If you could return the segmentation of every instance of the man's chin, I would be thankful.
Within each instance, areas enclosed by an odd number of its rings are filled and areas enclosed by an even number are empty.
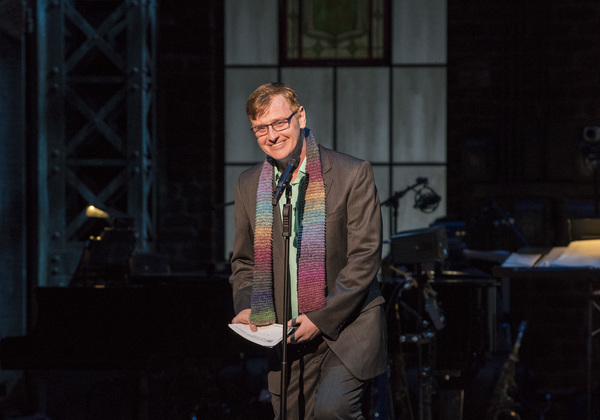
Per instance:
[[[278,159],[277,161],[284,167],[286,167],[289,163],[291,160],[293,156],[291,154],[282,159]]]
[[[272,158],[282,165],[287,165],[287,164],[291,158],[292,154],[287,151],[278,151],[275,153],[270,153],[271,158]]]

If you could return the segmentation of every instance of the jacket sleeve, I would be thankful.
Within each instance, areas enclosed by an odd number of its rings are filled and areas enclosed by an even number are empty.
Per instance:
[[[358,165],[351,165],[355,170],[343,174],[343,180],[336,178],[333,188],[335,192],[330,191],[328,198],[327,223],[326,228],[328,265],[333,264],[337,273],[333,285],[329,278],[326,305],[322,308],[306,314],[328,339],[336,340],[343,328],[357,318],[361,311],[367,309],[369,302],[383,302],[376,276],[381,264],[381,253],[382,231],[380,205],[371,165],[364,160]],[[332,275],[331,269],[327,269],[328,276]]]
[[[242,196],[243,189],[240,175],[237,182],[235,194],[234,216],[235,224],[235,232],[231,262],[232,272],[229,280],[233,290],[233,296],[234,310],[236,314],[245,309],[251,308],[251,298],[254,264],[254,258],[253,233],[252,222],[246,207],[252,203],[245,203]]]

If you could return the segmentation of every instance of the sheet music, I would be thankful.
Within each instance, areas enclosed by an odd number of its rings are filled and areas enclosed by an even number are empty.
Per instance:
[[[545,268],[550,267],[553,262],[559,257],[561,256],[566,248],[567,247],[553,247],[536,265],[536,267]]]
[[[507,259],[503,262],[501,266],[504,267],[514,268],[517,267],[533,267],[537,261],[541,258],[542,254],[531,254],[511,253]]]
[[[549,267],[587,267],[600,268],[600,239],[588,240],[572,241],[564,250],[560,256],[553,261],[549,263]]]

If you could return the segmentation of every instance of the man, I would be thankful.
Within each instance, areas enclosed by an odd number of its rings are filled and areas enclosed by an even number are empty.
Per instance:
[[[381,263],[381,212],[370,163],[321,147],[307,128],[305,111],[291,86],[271,82],[256,89],[248,99],[246,111],[259,146],[267,156],[264,162],[245,171],[238,178],[235,196],[235,232],[231,277],[236,315],[232,322],[248,324],[254,332],[257,326],[277,322],[298,328],[288,338],[288,358],[287,419],[362,419],[361,400],[366,380],[384,373],[386,366],[386,331],[382,297],[376,275]],[[281,212],[285,197],[276,205],[272,204],[273,189],[293,157],[300,162],[291,179],[293,207],[289,265],[291,308],[289,315],[283,313],[284,246]],[[275,353],[267,376],[276,418],[280,418],[281,370],[280,348]]]

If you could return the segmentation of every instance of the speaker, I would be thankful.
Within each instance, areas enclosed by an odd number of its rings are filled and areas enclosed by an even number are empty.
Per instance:
[[[429,228],[405,231],[395,234],[391,236],[391,251],[392,263],[397,264],[423,263],[430,262],[440,262],[448,257],[448,246],[446,230],[443,226],[434,226]]]

